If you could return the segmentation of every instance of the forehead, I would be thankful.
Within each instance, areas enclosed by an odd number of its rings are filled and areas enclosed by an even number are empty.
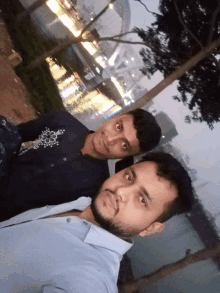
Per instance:
[[[136,176],[136,183],[139,187],[143,187],[149,195],[152,200],[152,203],[165,205],[171,201],[173,201],[178,195],[177,188],[173,185],[166,179],[157,175],[158,168],[156,163],[152,162],[141,162],[131,166],[131,171],[132,169]]]

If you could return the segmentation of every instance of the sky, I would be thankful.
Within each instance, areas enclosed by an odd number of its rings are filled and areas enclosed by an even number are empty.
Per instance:
[[[197,192],[205,207],[214,216],[220,212],[220,148],[220,123],[214,125],[214,130],[209,130],[207,123],[194,123],[188,124],[184,122],[184,117],[191,112],[180,102],[175,101],[171,98],[178,93],[176,86],[178,82],[174,82],[154,99],[154,108],[158,111],[162,111],[166,112],[176,125],[177,130],[179,134],[173,141],[173,145],[178,147],[183,153],[188,154],[191,159],[190,162],[190,167],[195,168],[198,172],[199,179],[196,183],[196,186],[206,181],[210,182],[206,186],[196,191]],[[135,26],[141,28],[145,28],[154,21],[154,17],[149,13],[145,9],[140,3],[134,0],[129,0],[131,11],[131,23],[130,30]],[[162,75],[158,72],[149,80],[146,76],[142,82],[145,86],[149,90],[163,79]],[[147,7],[151,11],[157,12],[159,0],[143,0],[143,2]],[[132,47],[139,51],[140,47],[135,45]],[[134,41],[138,39],[133,36]]]

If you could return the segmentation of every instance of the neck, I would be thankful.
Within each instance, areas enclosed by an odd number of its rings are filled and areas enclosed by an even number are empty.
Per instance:
[[[90,155],[91,157],[95,157],[93,153],[94,153],[94,150],[92,142],[93,134],[94,133],[89,133],[86,138],[85,141],[83,148],[81,150],[82,154],[85,155]]]
[[[98,226],[101,226],[96,222],[94,217],[90,206],[88,207],[83,211],[81,213],[79,216],[79,218],[83,219],[94,224]]]

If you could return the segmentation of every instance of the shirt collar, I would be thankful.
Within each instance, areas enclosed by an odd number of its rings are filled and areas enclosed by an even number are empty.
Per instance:
[[[129,242],[122,239],[105,230],[102,228],[92,224],[89,222],[87,222],[91,225],[89,230],[84,240],[84,242],[94,245],[102,247],[115,252],[121,255],[125,254],[133,245],[133,241]]]

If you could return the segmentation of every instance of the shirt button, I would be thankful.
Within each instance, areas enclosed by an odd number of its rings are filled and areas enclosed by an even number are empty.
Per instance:
[[[67,161],[67,158],[63,158],[63,161]]]
[[[54,167],[54,164],[51,164],[51,167]]]
[[[68,219],[66,220],[69,224],[71,222],[71,218],[67,218]]]

